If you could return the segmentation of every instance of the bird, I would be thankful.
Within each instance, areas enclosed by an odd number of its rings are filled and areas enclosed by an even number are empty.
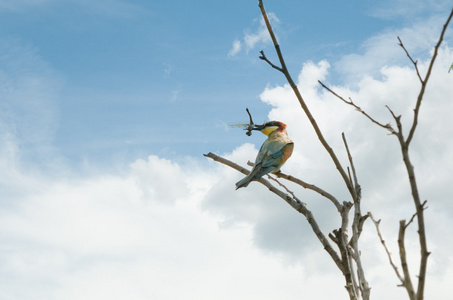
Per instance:
[[[280,169],[292,154],[294,146],[293,141],[288,136],[286,130],[286,124],[279,121],[269,121],[261,125],[254,125],[253,130],[259,130],[269,138],[262,145],[256,158],[254,166],[250,173],[244,178],[236,183],[236,190],[243,187],[247,187],[250,182],[258,180],[267,173],[276,173],[280,171]]]

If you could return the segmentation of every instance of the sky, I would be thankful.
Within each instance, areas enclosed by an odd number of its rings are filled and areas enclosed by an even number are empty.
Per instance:
[[[261,49],[274,64],[278,60],[261,18],[257,1],[250,1],[0,0],[0,169],[0,299],[301,299],[348,299],[342,277],[303,217],[257,182],[235,192],[235,184],[243,175],[202,156],[210,151],[243,165],[253,160],[266,136],[257,133],[248,138],[242,130],[227,125],[249,121],[245,109],[249,108],[256,123],[277,119],[288,124],[288,133],[296,145],[293,155],[281,170],[319,186],[343,200],[349,200],[347,192],[327,153],[323,150],[283,75],[258,58]],[[345,167],[348,161],[340,134],[344,131],[353,155],[363,195],[362,212],[371,211],[381,222],[381,228],[391,252],[396,256],[398,220],[411,218],[414,210],[397,140],[319,86],[319,79],[384,123],[393,122],[386,105],[401,117],[406,136],[420,85],[412,64],[397,42],[399,36],[424,75],[442,28],[452,8],[450,1],[316,1],[264,1],[290,72],[329,143]],[[445,299],[452,293],[453,267],[453,237],[449,229],[453,224],[453,206],[449,187],[453,181],[452,73],[448,72],[453,59],[453,27],[449,24],[421,108],[418,127],[410,151],[422,199],[427,199],[426,222],[430,252],[426,291],[426,299]],[[362,258],[373,299],[405,299],[406,295],[392,270],[371,222],[366,222],[360,242]],[[326,234],[341,225],[332,203],[309,191],[287,184],[314,214]],[[407,234],[407,249],[414,281],[419,250],[414,223]]]

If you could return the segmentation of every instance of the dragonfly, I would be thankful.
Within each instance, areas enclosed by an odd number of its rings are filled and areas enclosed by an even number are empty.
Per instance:
[[[246,134],[247,136],[251,136],[252,134],[252,129],[254,128],[254,124],[250,113],[247,107],[246,110],[249,116],[250,122],[249,124],[245,124],[241,123],[237,124],[230,124],[229,126],[233,128],[242,128],[243,130],[247,130]]]

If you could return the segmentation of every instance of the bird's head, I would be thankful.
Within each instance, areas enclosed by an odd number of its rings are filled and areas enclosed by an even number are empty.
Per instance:
[[[278,129],[284,129],[286,128],[286,124],[283,123],[278,121],[270,121],[266,122],[262,125],[253,125],[255,126],[251,129],[254,130],[258,130],[260,131],[267,136],[268,136],[274,131]]]

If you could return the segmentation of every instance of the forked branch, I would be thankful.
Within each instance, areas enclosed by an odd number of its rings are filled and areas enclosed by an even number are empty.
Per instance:
[[[416,211],[408,223],[402,219],[400,223],[398,243],[400,251],[400,258],[403,271],[403,276],[398,272],[393,262],[380,234],[377,221],[372,220],[375,224],[382,242],[389,256],[391,265],[393,266],[398,277],[407,291],[410,299],[422,300],[424,297],[424,291],[427,266],[427,260],[430,253],[427,248],[426,236],[424,218],[424,212],[426,201],[421,203],[414,171],[409,155],[409,147],[414,135],[418,122],[419,112],[426,88],[429,79],[441,44],[446,30],[453,16],[453,8],[444,26],[434,50],[425,78],[423,79],[420,74],[417,63],[411,56],[398,36],[399,43],[414,66],[416,72],[421,84],[421,88],[416,101],[413,120],[407,139],[404,138],[403,127],[401,121],[401,115],[397,115],[387,106],[386,106],[394,119],[398,130],[394,130],[390,125],[384,125],[376,121],[367,114],[351,100],[347,101],[320,82],[321,85],[345,103],[354,107],[374,123],[381,127],[391,131],[398,139],[401,149],[404,164],[408,174],[411,192]],[[407,262],[405,245],[404,243],[405,231],[408,226],[415,218],[417,219],[420,248],[421,251],[417,290],[414,289],[411,279]]]
[[[319,140],[330,156],[332,160],[343,179],[352,197],[355,198],[354,194],[353,185],[343,167],[337,157],[335,153],[326,140],[319,127],[315,119],[311,113],[302,96],[297,86],[294,82],[286,66],[281,50],[274,33],[263,4],[262,0],[259,0],[259,6],[264,20],[267,28],[272,40],[280,62],[281,67],[276,66],[269,61],[265,56],[263,51],[260,52],[262,59],[269,63],[272,67],[282,72],[291,87],[297,98],[304,112],[308,118]]]
[[[383,128],[389,130],[393,135],[395,132],[390,123],[384,124],[377,121],[373,118],[360,107],[353,102],[351,98],[350,97],[348,102],[348,100],[346,100],[331,89],[324,84],[324,83],[319,80],[318,79],[318,83],[325,89],[341,100],[345,103],[352,106],[358,111],[368,118],[371,121],[375,124]]]
[[[306,206],[306,204],[299,200],[294,194],[290,195],[280,190],[274,186],[267,180],[263,178],[261,178],[257,181],[264,185],[272,192],[284,200],[293,208],[300,213],[305,216],[313,231],[325,249],[331,257],[339,269],[344,273],[343,265],[341,259],[337,253],[332,247],[328,240],[324,234],[321,230],[313,214]],[[250,174],[248,170],[229,160],[210,152],[210,153],[203,155],[205,156],[230,167],[246,175]]]
[[[328,199],[334,204],[338,211],[339,212],[341,213],[342,207],[341,203],[339,202],[337,198],[328,192],[321,188],[313,184],[308,183],[302,180],[291,175],[288,175],[280,171],[274,174],[277,177],[285,179],[303,187],[303,188],[311,190]],[[255,164],[249,161],[248,165],[253,167],[254,165]]]
[[[406,141],[407,146],[409,145],[413,137],[416,127],[418,123],[418,119],[419,111],[426,87],[432,71],[434,63],[438,54],[438,50],[443,40],[444,35],[449,24],[453,16],[453,8],[446,22],[443,27],[442,31],[434,50],[433,56],[430,62],[425,78],[421,80],[418,70],[417,66],[415,65],[417,73],[421,81],[421,88],[419,93],[414,111],[414,115],[413,122],[410,132]],[[404,46],[400,40],[401,47],[407,52]],[[408,53],[408,57],[413,61],[413,60]]]
[[[401,275],[396,265],[393,261],[391,254],[391,253],[388,248],[379,227],[381,220],[375,220],[371,212],[368,212],[368,215],[374,224],[376,228],[377,233],[381,243],[383,246],[386,252],[390,264],[394,270],[402,285],[404,284],[404,279]]]

